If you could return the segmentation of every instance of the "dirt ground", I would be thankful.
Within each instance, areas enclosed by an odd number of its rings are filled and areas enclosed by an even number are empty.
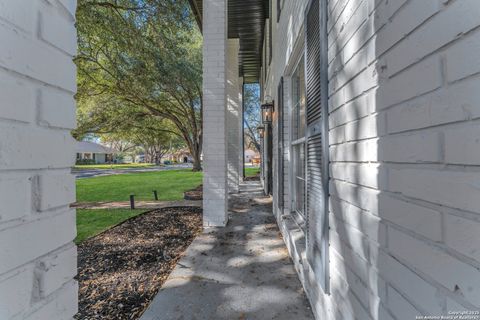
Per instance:
[[[98,319],[107,320],[138,319],[145,310],[191,242],[202,231],[202,209],[193,207],[178,207],[161,209],[135,217],[80,244],[78,250],[79,311],[74,319]]]

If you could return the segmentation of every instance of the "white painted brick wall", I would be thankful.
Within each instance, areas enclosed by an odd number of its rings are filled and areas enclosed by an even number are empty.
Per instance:
[[[77,0],[59,0],[60,4],[67,10],[71,16],[72,17],[76,16],[75,15],[76,8],[77,4]]]
[[[387,108],[388,107],[401,102],[410,98],[413,98],[438,88],[442,85],[440,57],[434,56],[426,60],[423,60],[414,67],[410,68],[404,72],[386,80],[377,92],[377,99],[376,103],[377,109]],[[390,65],[389,60],[384,59],[388,61],[386,65]],[[398,89],[402,87],[402,91]]]
[[[0,252],[1,261],[0,264],[0,272],[4,273],[13,269],[17,266],[28,262],[50,252],[52,248],[58,248],[67,243],[75,237],[76,230],[75,227],[75,216],[74,211],[69,210],[56,215],[48,215],[41,219],[28,222],[2,231],[0,235],[1,242],[5,249]],[[20,233],[23,236],[19,237]]]
[[[379,160],[390,162],[410,163],[429,162],[442,162],[442,141],[443,135],[439,132],[416,132],[402,135],[391,135],[381,139],[378,146],[379,150]]]
[[[480,177],[480,172],[467,172],[448,170],[439,170],[435,168],[427,169],[393,169],[389,171],[389,191],[400,193],[406,196],[438,204],[453,208],[475,212],[480,207],[480,199],[478,195],[477,183]]]
[[[441,247],[413,237],[393,228],[389,228],[389,251],[395,257],[403,261],[421,273],[423,277],[429,278],[430,282],[440,288],[444,287],[450,291],[459,294],[477,307],[480,300],[480,279],[477,268],[452,256]]]
[[[204,107],[203,116],[203,134],[204,174],[203,217],[205,226],[224,226],[227,222],[228,217],[227,210],[228,199],[227,170],[228,161],[227,122],[227,71],[226,67],[227,57],[227,31],[226,0],[204,0],[203,5],[203,33],[204,37],[203,62],[203,103]]]
[[[28,268],[19,268],[7,278],[3,279],[0,283],[0,298],[1,304],[0,313],[0,317],[4,319],[10,319],[15,315],[20,313],[24,310],[28,309],[30,304],[29,301],[32,294],[32,286],[34,279],[33,267]]]
[[[33,121],[35,116],[35,108],[36,92],[35,87],[23,79],[12,76],[7,73],[2,72],[0,75],[0,94],[2,98],[0,110],[0,119],[15,120],[29,123]]]
[[[242,156],[240,151],[243,144],[240,138],[240,128],[242,124],[242,117],[241,112],[242,108],[240,103],[241,87],[239,80],[239,64],[238,60],[239,50],[239,39],[229,39],[227,49],[227,120],[228,166],[228,188],[229,193],[236,193],[239,191],[240,173],[240,169],[239,160]]]
[[[40,125],[68,129],[72,129],[76,127],[76,123],[75,100],[71,94],[60,91],[62,90],[47,89],[41,90],[40,99],[40,111],[38,121]]]
[[[75,184],[69,168],[74,164],[74,141],[69,132],[75,127],[75,103],[73,98],[76,88],[76,72],[72,58],[76,51],[76,33],[74,23],[76,0],[53,1],[35,0],[0,0],[0,62],[0,201],[1,205],[0,212],[0,319],[71,319],[77,310],[77,298],[78,286],[73,278],[76,273],[76,249],[72,241],[76,235],[75,212],[69,208],[69,204],[75,201]]]
[[[75,55],[77,51],[76,36],[76,28],[72,23],[75,18],[65,15],[57,15],[52,11],[57,11],[58,8],[51,6],[45,6],[41,12],[39,17],[40,21],[39,35],[41,39],[49,43],[59,49],[64,51],[70,55]]]
[[[469,124],[460,126],[445,131],[445,162],[451,164],[477,165],[480,158],[480,130],[479,121]]]
[[[478,86],[478,79],[474,78],[469,78],[444,87],[431,93],[419,97],[415,97],[408,101],[399,104],[387,111],[388,132],[390,133],[427,128],[433,126],[476,119],[480,118],[480,109],[476,105],[480,98],[480,92],[477,90]]]
[[[432,1],[444,4],[438,8],[442,9],[426,23],[420,26],[411,33],[405,41],[400,41],[392,50],[385,54],[385,58],[388,62],[388,71],[389,75],[393,74],[410,66],[418,61],[442,48],[466,33],[478,26],[478,16],[480,13],[480,8],[476,0],[464,0],[462,1],[454,1],[449,3],[444,1]],[[463,19],[457,19],[460,15]]]
[[[457,216],[450,214],[445,214],[445,242],[447,246],[477,261],[480,261],[480,238],[477,233],[480,229],[480,217],[476,216],[466,217]]]
[[[18,28],[27,33],[31,34],[35,32],[35,19],[36,9],[38,5],[37,2],[33,2],[28,0],[0,0],[0,18],[6,22]]]
[[[68,205],[75,201],[75,177],[67,172],[59,172],[58,174],[38,175],[38,183],[37,187],[39,188],[38,195],[38,211],[45,211]]]
[[[478,30],[463,39],[456,45],[451,47],[445,51],[445,58],[447,62],[446,67],[447,81],[451,82],[456,81],[477,73],[480,72],[480,59],[479,54],[474,54],[480,50],[480,36]]]
[[[397,291],[394,288],[390,287],[388,289],[388,306],[391,313],[398,319],[414,319],[419,316],[423,314],[419,311],[407,300]]]
[[[30,314],[26,316],[26,320],[63,319],[70,319],[72,318],[68,315],[75,314],[78,308],[77,298],[78,286],[77,281],[70,281],[57,290],[57,295],[53,297],[49,297],[45,298],[46,303],[40,305],[36,305],[34,310]]]
[[[405,199],[395,198],[394,196],[386,194],[381,194],[379,204],[379,212],[381,212],[382,218],[397,225],[417,233],[434,241],[442,241],[442,214],[439,212],[427,207],[410,202]]]
[[[0,135],[2,138],[0,141],[0,148],[2,152],[0,155],[0,170],[52,168],[66,168],[71,167],[75,156],[75,147],[74,140],[67,129],[59,131],[36,126],[32,126],[11,122],[0,122]]]
[[[331,295],[324,295],[305,262],[297,268],[318,319],[384,319],[409,319],[417,315],[441,315],[453,310],[479,309],[480,305],[480,254],[478,236],[480,232],[479,172],[480,108],[480,70],[478,57],[480,34],[480,5],[476,0],[432,1],[412,0],[328,0],[328,29],[330,156],[330,214],[331,224],[330,241]],[[303,15],[307,1],[284,1],[280,22],[273,29],[273,61],[263,85],[265,95],[275,96],[280,77],[285,76],[286,109],[291,109],[289,79],[295,60],[295,48],[302,40]],[[298,230],[289,229],[283,219],[278,220],[292,256],[302,256]],[[286,166],[285,194],[289,195],[288,170]],[[285,164],[289,162],[289,153],[286,147]]]
[[[31,178],[26,175],[18,175],[14,176],[0,175],[0,203],[4,204],[0,208],[0,223],[8,222],[9,221],[22,218],[30,213],[32,206],[31,202],[32,194]]]
[[[42,280],[39,292],[41,297],[49,296],[65,283],[69,282],[76,274],[76,256],[77,254],[75,245],[49,256],[42,260],[37,266],[37,275],[42,277]]]
[[[60,87],[72,93],[76,91],[76,79],[70,75],[75,74],[75,66],[71,57],[49,45],[46,45],[44,41],[27,36],[9,28],[4,27],[0,29],[0,36],[5,43],[9,43],[9,46],[3,46],[0,52],[0,57],[2,67],[23,75],[30,77],[36,80],[53,86]]]
[[[433,314],[442,314],[443,302],[438,293],[438,289],[434,286],[430,284],[419,276],[413,271],[394,258],[390,255],[385,253],[380,253],[378,267],[385,272],[382,273],[389,285],[395,287],[397,292],[401,292],[411,298],[411,301],[418,304],[417,308],[424,310]]]

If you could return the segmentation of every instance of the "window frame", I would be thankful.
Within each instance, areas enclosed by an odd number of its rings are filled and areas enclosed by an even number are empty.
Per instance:
[[[303,69],[305,68],[304,56],[300,55],[295,63],[290,76],[290,86],[289,91],[290,99],[289,121],[290,127],[289,142],[289,146],[291,157],[290,174],[291,180],[290,184],[291,190],[291,203],[290,212],[296,222],[302,230],[304,232],[306,232],[306,202],[307,198],[306,193],[307,188],[306,169],[307,164],[306,159],[307,154],[306,123],[306,108],[302,118],[298,118],[293,115],[300,108],[301,102],[294,99],[299,96],[294,91],[294,78],[299,71],[303,63]],[[298,177],[296,171],[297,167],[295,149],[298,146],[303,146],[303,152],[304,156],[303,163],[303,212],[297,211],[297,181]],[[294,131],[297,124],[293,122],[298,119],[302,119],[304,123],[304,128],[303,137],[294,137]],[[303,85],[306,86],[305,70],[303,70],[303,78],[304,78]],[[298,112],[298,116],[300,116],[302,112]],[[304,92],[306,95],[306,88],[304,88]]]

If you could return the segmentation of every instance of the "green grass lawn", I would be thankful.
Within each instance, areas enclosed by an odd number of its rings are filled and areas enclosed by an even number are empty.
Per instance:
[[[77,236],[74,242],[78,244],[86,239],[96,235],[128,219],[147,211],[143,209],[130,210],[128,209],[117,209],[93,210],[77,209],[77,214],[76,218],[77,222]]]
[[[245,175],[246,177],[250,177],[255,176],[260,173],[260,168],[256,167],[247,167],[249,168],[245,168]]]
[[[202,183],[202,172],[193,172],[188,169],[184,170],[177,170],[150,172],[134,173],[81,179],[77,179],[77,202],[119,201],[128,201],[130,194],[134,194],[136,200],[153,200],[153,189],[158,191],[159,200],[179,200],[183,199],[183,192],[196,187]]]
[[[137,200],[153,200],[152,190],[157,190],[159,196],[159,200],[179,200],[183,199],[183,192],[196,187],[202,183],[202,172],[195,172],[187,169],[185,170],[178,170],[136,173],[80,179],[76,180],[77,186],[77,202],[115,201],[128,201],[131,193],[135,194]],[[96,210],[77,209],[77,237],[75,241],[77,244],[132,217],[147,211],[144,209],[131,210],[127,209],[106,209]],[[254,176],[259,173],[259,168],[245,168],[246,176]]]
[[[142,168],[147,168],[156,166],[154,164],[146,163],[132,163],[130,164],[107,164],[85,165],[76,165],[75,164],[74,169],[81,170],[88,170],[107,169],[121,169]]]

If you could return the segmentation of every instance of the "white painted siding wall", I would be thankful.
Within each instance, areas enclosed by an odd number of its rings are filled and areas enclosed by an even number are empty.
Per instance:
[[[76,71],[72,59],[76,52],[76,34],[74,18],[76,4],[74,0],[0,0],[0,93],[0,319],[69,319],[77,312],[77,283],[72,279],[76,273],[76,248],[72,241],[75,236],[75,212],[69,208],[69,204],[75,201],[75,184],[70,169],[75,159],[75,142],[69,132],[75,127],[75,103],[73,97],[76,90]]]
[[[478,190],[480,155],[480,63],[478,54],[480,47],[480,4],[474,0],[439,1],[407,0],[390,1],[370,0],[330,0],[329,5],[329,107],[331,171],[330,244],[331,295],[326,295],[313,283],[307,281],[310,270],[299,264],[303,242],[301,234],[288,219],[280,219],[285,238],[319,319],[411,319],[420,314],[441,315],[451,311],[480,309],[480,194]],[[274,59],[264,91],[274,96],[280,78],[283,74],[299,31],[306,1],[285,1],[280,22],[274,29]],[[289,94],[288,81],[284,93]]]

